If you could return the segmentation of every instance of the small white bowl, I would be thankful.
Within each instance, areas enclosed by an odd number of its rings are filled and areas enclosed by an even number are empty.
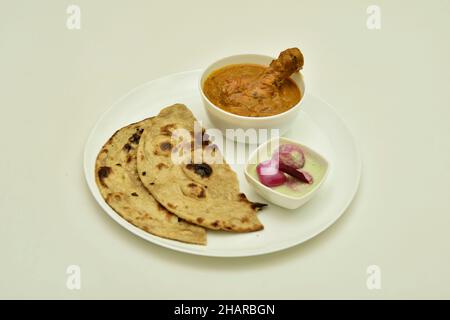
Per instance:
[[[270,202],[279,206],[289,209],[296,209],[308,202],[318,191],[323,184],[327,177],[329,172],[329,163],[323,156],[310,148],[296,141],[282,137],[281,136],[279,139],[279,145],[287,143],[290,143],[298,145],[303,149],[306,159],[309,157],[313,157],[323,165],[325,169],[325,173],[320,181],[315,181],[315,187],[307,193],[300,196],[293,196],[284,194],[262,184],[259,180],[254,178],[249,172],[250,166],[270,158],[273,153],[275,146],[273,142],[278,138],[272,139],[261,145],[251,154],[246,164],[244,173],[247,181],[255,190],[258,194]]]
[[[209,101],[203,91],[203,85],[208,76],[214,71],[228,65],[247,63],[258,64],[268,66],[274,58],[266,55],[250,54],[244,54],[240,55],[235,55],[224,58],[213,63],[206,68],[199,79],[199,88],[205,108],[210,119],[214,126],[219,129],[225,134],[225,129],[279,129],[279,136],[286,132],[295,120],[298,113],[305,94],[305,86],[302,74],[299,72],[294,73],[290,78],[297,84],[301,92],[301,99],[297,104],[285,112],[271,116],[263,117],[250,117],[237,115],[223,110]]]

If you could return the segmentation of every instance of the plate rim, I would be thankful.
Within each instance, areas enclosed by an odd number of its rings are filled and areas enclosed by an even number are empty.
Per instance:
[[[162,238],[146,232],[136,227],[128,222],[107,205],[103,198],[101,203],[97,198],[95,189],[90,180],[89,176],[95,176],[95,168],[89,168],[88,151],[91,142],[94,138],[94,134],[102,121],[114,107],[121,103],[133,94],[141,89],[154,83],[168,78],[190,74],[201,73],[204,69],[194,69],[170,74],[147,81],[133,88],[121,96],[104,111],[95,122],[90,131],[84,146],[83,157],[83,164],[85,181],[93,198],[107,214],[111,218],[126,230],[148,242],[172,250],[189,254],[203,256],[228,258],[247,257],[263,255],[285,250],[295,247],[312,239],[326,230],[338,220],[347,210],[355,198],[360,184],[362,169],[362,159],[359,145],[347,124],[333,106],[322,98],[310,93],[307,94],[319,100],[330,108],[347,131],[351,139],[352,146],[355,151],[355,160],[357,164],[356,173],[356,182],[350,192],[351,195],[339,213],[334,219],[330,219],[324,226],[311,234],[307,238],[292,242],[288,245],[282,245],[286,242],[281,242],[274,246],[269,247],[267,250],[256,249],[245,250],[237,252],[219,252],[207,250],[207,244],[203,251],[199,250],[193,250],[187,246],[199,246],[182,242],[183,246],[177,246],[178,241]]]

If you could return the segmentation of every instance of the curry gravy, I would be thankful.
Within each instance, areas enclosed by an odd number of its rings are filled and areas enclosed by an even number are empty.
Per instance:
[[[301,98],[301,93],[297,85],[292,79],[288,78],[280,83],[265,81],[269,78],[265,73],[268,68],[262,65],[252,64],[232,64],[214,71],[208,76],[203,85],[203,91],[207,98],[215,105],[228,112],[242,116],[259,117],[270,116],[285,112],[297,104]],[[261,79],[264,74],[265,76],[264,80]]]

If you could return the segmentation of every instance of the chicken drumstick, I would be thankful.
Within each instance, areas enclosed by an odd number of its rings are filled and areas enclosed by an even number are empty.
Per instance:
[[[255,97],[266,97],[272,95],[275,87],[279,87],[285,79],[289,78],[293,73],[302,69],[304,63],[304,59],[301,51],[297,48],[290,48],[280,53],[278,59],[272,61],[270,65],[262,75],[249,89],[251,95]]]
[[[288,78],[294,73],[302,69],[304,63],[304,59],[301,51],[297,48],[292,48],[282,51],[277,59],[272,61],[270,65],[259,77],[251,79],[247,78],[239,78],[231,79],[222,89],[222,99],[226,104],[245,107],[254,112],[263,112],[266,107],[264,100],[273,97],[278,91],[277,89],[281,86],[284,80]]]

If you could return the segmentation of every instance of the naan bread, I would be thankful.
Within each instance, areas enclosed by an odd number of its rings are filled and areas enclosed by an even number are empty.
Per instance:
[[[201,164],[176,164],[172,158],[172,152],[179,152],[180,146],[171,134],[178,129],[185,129],[194,138],[194,124],[196,120],[190,110],[182,104],[176,104],[162,110],[158,116],[153,118],[151,127],[144,132],[139,144],[138,152],[137,165],[141,180],[157,201],[170,211],[186,221],[211,229],[239,232],[248,232],[264,229],[258,218],[256,212],[265,205],[248,201],[245,195],[239,192],[238,178],[227,163],[216,164],[204,158]],[[208,148],[214,145],[199,142],[201,147]],[[192,144],[188,142],[188,151],[193,152]],[[215,152],[221,157],[220,153],[216,148]]]
[[[137,227],[157,236],[189,243],[200,244],[206,244],[206,230],[202,228],[183,221],[168,211],[155,200],[142,184],[137,173],[136,162],[136,155],[139,141],[145,128],[149,128],[152,119],[147,119],[125,127],[117,131],[102,148],[97,158],[95,171],[97,184],[103,197],[110,207],[126,220]]]

